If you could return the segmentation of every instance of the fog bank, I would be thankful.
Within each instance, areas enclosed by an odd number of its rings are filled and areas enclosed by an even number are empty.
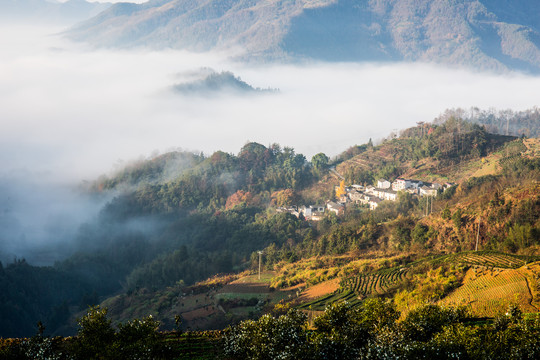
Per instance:
[[[540,78],[517,74],[500,75],[451,69],[425,64],[390,64],[318,63],[249,65],[228,61],[226,54],[194,54],[181,51],[95,50],[51,35],[64,29],[0,24],[0,183],[2,232],[0,238],[4,254],[20,256],[20,249],[47,243],[62,244],[70,238],[78,225],[97,211],[95,206],[65,190],[85,179],[90,180],[127,161],[178,148],[210,154],[217,150],[235,153],[249,140],[267,145],[274,143],[293,147],[308,158],[319,152],[334,156],[351,146],[387,136],[390,132],[412,126],[418,121],[431,121],[447,108],[470,107],[523,110],[538,105]],[[180,83],[202,68],[210,68],[218,72],[229,71],[254,88],[280,90],[275,93],[246,96],[238,93],[198,94],[191,96],[172,91],[173,85]]]
[[[15,259],[25,258],[29,263],[39,265],[47,265],[61,259],[70,254],[75,250],[71,245],[81,224],[96,217],[100,209],[106,201],[105,197],[96,198],[82,192],[75,188],[61,184],[44,181],[30,173],[24,174],[21,173],[0,177],[0,259],[4,264],[11,262]]]
[[[110,170],[119,159],[128,160],[157,151],[164,152],[173,147],[210,153],[218,149],[236,153],[246,141],[257,141],[266,145],[275,142],[290,146],[309,157],[318,152],[335,155],[350,146],[388,135],[390,131],[414,125],[416,121],[430,121],[447,108],[472,106],[523,109],[538,105],[536,95],[540,89],[540,79],[519,74],[501,75],[454,70],[424,64],[322,64],[248,66],[227,61],[221,54],[191,54],[180,51],[149,52],[141,50],[125,51],[93,50],[47,35],[62,29],[20,28],[1,28],[0,41],[0,118],[2,122],[0,162],[4,171],[20,170],[48,172],[57,176],[77,180],[94,177]],[[218,71],[231,71],[253,87],[280,89],[278,94],[250,97],[235,95],[185,97],[169,90],[178,81],[180,75],[208,66]]]

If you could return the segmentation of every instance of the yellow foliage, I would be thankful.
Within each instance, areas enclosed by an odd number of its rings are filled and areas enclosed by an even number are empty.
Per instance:
[[[336,198],[338,199],[342,196],[346,194],[345,186],[345,182],[343,179],[340,183],[339,187],[336,190]]]
[[[402,312],[403,316],[411,310],[419,306],[434,303],[442,298],[452,289],[461,282],[464,275],[464,269],[458,266],[443,266],[433,269],[429,269],[425,272],[414,275],[410,282],[411,288],[399,291],[394,298],[398,311]]]

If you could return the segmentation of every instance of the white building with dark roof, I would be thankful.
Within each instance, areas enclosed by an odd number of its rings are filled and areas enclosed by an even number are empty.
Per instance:
[[[425,186],[420,187],[419,192],[420,196],[437,196],[438,191],[436,188],[430,187],[423,185]]]
[[[328,210],[333,212],[337,215],[339,215],[343,213],[345,208],[343,204],[334,202],[332,201],[328,201],[330,202],[327,202],[326,206]]]
[[[377,183],[377,188],[382,189],[387,189],[391,187],[391,183],[388,180],[384,179],[379,179]]]

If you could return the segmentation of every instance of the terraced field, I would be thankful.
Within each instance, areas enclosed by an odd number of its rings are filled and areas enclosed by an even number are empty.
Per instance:
[[[385,294],[389,288],[396,284],[401,282],[405,279],[408,269],[404,267],[400,267],[402,268],[387,269],[371,274],[367,274],[347,279],[342,282],[342,287],[349,289],[359,294],[366,296],[373,294]]]
[[[510,304],[518,304],[523,312],[536,312],[540,310],[538,307],[538,295],[536,289],[538,286],[537,274],[532,270],[540,267],[537,262],[530,267],[515,269],[503,269],[489,270],[479,267],[469,269],[463,285],[457,289],[448,296],[440,301],[441,305],[457,306],[460,305],[467,306],[473,315],[480,316],[492,316],[499,313],[503,313]]]
[[[463,265],[472,267],[469,271],[475,273],[477,278],[485,278],[484,282],[477,282],[474,287],[463,290],[472,294],[476,292],[478,297],[495,302],[510,294],[522,294],[531,293],[527,289],[526,277],[515,270],[540,258],[521,256],[489,251],[480,252],[470,252],[430,257],[399,267],[390,268],[343,279],[340,284],[340,288],[331,294],[300,306],[302,309],[323,310],[325,306],[336,301],[360,302],[365,297],[386,294],[394,287],[405,281],[418,267],[428,265],[433,268],[445,264]],[[457,294],[450,300],[456,306],[456,301],[463,303],[464,294]],[[497,292],[506,295],[497,298]],[[490,311],[495,309],[484,304]],[[530,304],[531,296],[525,302]],[[536,311],[534,307],[526,310]],[[488,274],[493,274],[491,281]],[[466,302],[470,304],[472,300]]]
[[[327,305],[337,301],[347,301],[353,303],[359,302],[365,297],[378,294],[385,294],[393,286],[405,280],[409,269],[408,267],[396,267],[398,268],[385,269],[372,273],[362,274],[358,276],[343,279],[340,284],[340,288],[333,293],[303,305],[299,308],[310,308],[314,310],[323,310]]]
[[[492,251],[480,251],[476,252],[470,251],[472,252],[463,252],[461,253],[443,256],[432,260],[433,263],[457,263],[470,266],[483,266],[492,268],[515,269],[525,265],[526,263],[538,260],[537,258],[496,252]]]
[[[323,311],[327,305],[340,301],[346,301],[352,304],[360,303],[361,298],[358,294],[353,291],[341,288],[333,293],[322,297],[314,301],[303,304],[298,307],[299,309],[308,310]]]

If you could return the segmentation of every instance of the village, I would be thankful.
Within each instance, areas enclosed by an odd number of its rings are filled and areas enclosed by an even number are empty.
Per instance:
[[[343,214],[348,204],[358,204],[366,206],[371,210],[376,209],[382,201],[397,201],[399,192],[406,192],[418,197],[435,197],[439,192],[443,192],[455,184],[451,183],[432,183],[419,180],[398,178],[392,182],[385,179],[378,179],[377,186],[369,185],[365,186],[356,184],[345,186],[344,180],[341,180],[340,185],[335,187],[336,201],[329,200],[323,205],[319,205],[280,207],[275,210],[278,212],[288,212],[297,217],[301,217],[311,221],[320,221],[326,212],[332,212],[339,216]]]

